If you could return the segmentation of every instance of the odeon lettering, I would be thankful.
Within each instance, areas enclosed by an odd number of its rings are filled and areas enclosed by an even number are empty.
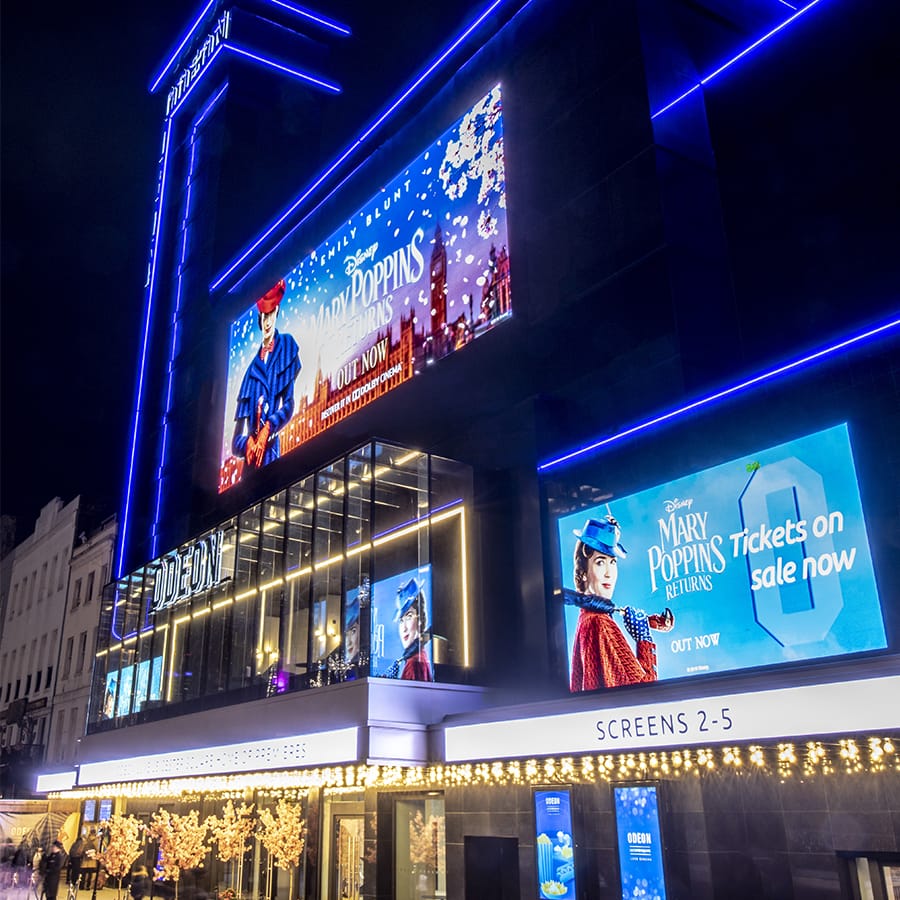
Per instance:
[[[217,585],[221,580],[223,532],[217,531],[190,544],[160,559],[151,614],[167,609]]]

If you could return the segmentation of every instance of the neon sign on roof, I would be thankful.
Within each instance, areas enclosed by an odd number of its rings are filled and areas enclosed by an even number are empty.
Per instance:
[[[189,63],[182,71],[177,80],[168,93],[166,104],[166,115],[168,116],[201,73],[212,59],[216,51],[228,38],[230,31],[231,15],[230,11],[226,10],[206,38]]]

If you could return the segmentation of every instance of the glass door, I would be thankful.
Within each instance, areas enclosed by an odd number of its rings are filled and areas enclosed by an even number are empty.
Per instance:
[[[328,900],[362,900],[363,874],[364,816],[360,814],[338,814],[333,816],[332,858],[334,862],[332,870],[331,887]]]

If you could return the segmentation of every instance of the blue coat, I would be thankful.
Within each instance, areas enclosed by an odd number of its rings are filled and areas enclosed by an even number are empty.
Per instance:
[[[257,433],[267,421],[270,425],[270,435],[262,463],[263,466],[278,458],[280,454],[277,434],[291,418],[294,408],[293,386],[295,380],[301,370],[298,345],[291,335],[279,333],[276,329],[273,348],[264,362],[261,358],[259,352],[255,354],[244,375],[237,398],[235,414],[236,426],[232,444],[232,453],[244,459],[249,436]]]

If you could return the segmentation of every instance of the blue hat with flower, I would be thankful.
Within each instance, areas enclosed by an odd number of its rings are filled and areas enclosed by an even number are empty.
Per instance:
[[[420,585],[414,577],[399,586],[397,593],[396,602],[396,609],[393,621],[398,622],[409,610],[415,603],[424,603],[424,594]]]
[[[601,519],[588,519],[581,530],[573,530],[573,534],[587,546],[605,555],[619,557],[627,557],[627,552],[620,542],[621,530],[616,520],[611,516],[607,516]]]

